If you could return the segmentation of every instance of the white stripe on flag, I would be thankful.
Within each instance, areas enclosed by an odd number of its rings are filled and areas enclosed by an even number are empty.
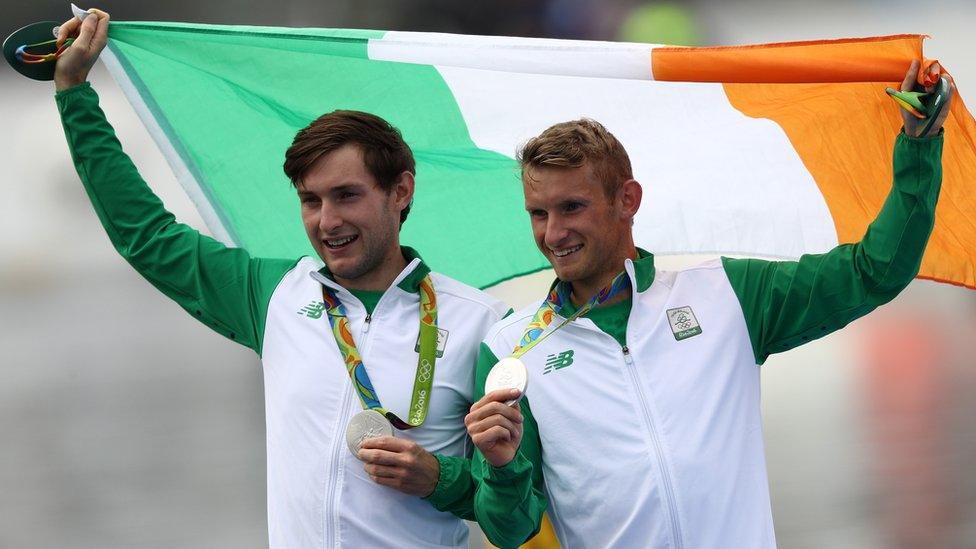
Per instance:
[[[540,74],[569,75],[644,80],[651,79],[651,50],[657,46],[649,44],[485,36],[390,31],[381,38],[369,40],[368,55],[370,59],[458,67]]]
[[[837,244],[835,225],[820,190],[782,129],[770,120],[748,118],[730,105],[721,84],[696,84],[557,76],[437,67],[457,100],[472,139],[480,147],[514,158],[516,147],[555,123],[587,116],[601,122],[624,143],[645,196],[634,225],[637,244],[660,253],[720,253],[795,258],[804,253],[826,251]]]
[[[188,168],[143,100],[110,46],[104,49],[100,57],[102,61],[120,87],[127,99],[168,162],[176,177],[195,206],[214,238],[231,247],[238,247],[237,243],[233,241],[210,202],[201,188],[199,183]]]

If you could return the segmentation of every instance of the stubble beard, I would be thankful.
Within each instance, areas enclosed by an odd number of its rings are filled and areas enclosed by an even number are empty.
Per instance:
[[[359,261],[342,271],[333,271],[334,276],[348,280],[355,280],[369,274],[382,266],[389,248],[393,245],[395,230],[387,225],[381,232],[374,233],[373,238],[365,238],[365,234],[360,233],[361,244],[363,249]]]

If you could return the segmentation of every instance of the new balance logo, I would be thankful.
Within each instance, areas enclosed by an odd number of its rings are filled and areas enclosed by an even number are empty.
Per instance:
[[[321,318],[326,307],[323,301],[313,301],[298,311],[297,314],[307,316],[308,318],[317,319]]]
[[[570,349],[560,353],[548,355],[543,373],[544,375],[552,372],[572,365],[573,361],[574,351]]]

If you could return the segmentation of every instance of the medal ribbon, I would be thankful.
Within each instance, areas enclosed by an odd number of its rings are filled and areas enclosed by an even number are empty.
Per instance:
[[[420,283],[420,320],[419,353],[412,398],[407,421],[402,420],[392,412],[383,408],[372,384],[351,332],[345,308],[332,289],[323,285],[323,297],[332,331],[351,380],[364,409],[373,409],[384,415],[395,428],[403,430],[419,427],[425,421],[429,408],[436,357],[437,335],[437,312],[436,299],[431,278],[429,274]]]
[[[616,276],[607,286],[602,289],[572,315],[564,320],[552,330],[546,331],[551,324],[554,317],[570,299],[570,288],[568,284],[558,280],[553,286],[546,299],[539,308],[526,328],[520,341],[512,353],[512,358],[519,358],[551,335],[572,321],[586,314],[591,310],[616,296],[622,291],[630,287],[630,280],[625,270]]]
[[[56,61],[73,42],[74,38],[69,38],[58,48],[55,40],[51,40],[34,44],[24,45],[17,48],[15,52],[15,57],[21,62],[25,64],[38,64]],[[50,51],[47,53],[34,53],[27,51],[30,49],[38,49],[39,47]]]

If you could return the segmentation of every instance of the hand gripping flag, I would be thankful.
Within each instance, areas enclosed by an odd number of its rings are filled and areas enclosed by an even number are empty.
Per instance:
[[[296,195],[281,169],[285,151],[298,130],[323,113],[338,109],[367,110],[399,126],[418,161],[415,204],[403,228],[402,241],[420,249],[434,269],[481,288],[549,266],[533,244],[514,154],[518,145],[554,123],[587,116],[605,124],[627,148],[645,196],[634,226],[636,243],[659,254],[715,253],[784,258],[825,251],[840,243],[857,241],[880,208],[892,181],[892,143],[902,124],[897,106],[886,96],[885,86],[898,86],[911,60],[922,58],[922,35],[709,48],[681,48],[638,44],[355,30],[303,29],[113,22],[104,60],[163,151],[216,237],[262,257],[294,257],[313,253],[301,226]],[[958,93],[945,126],[944,181],[935,227],[919,277],[976,288],[976,125]]]

